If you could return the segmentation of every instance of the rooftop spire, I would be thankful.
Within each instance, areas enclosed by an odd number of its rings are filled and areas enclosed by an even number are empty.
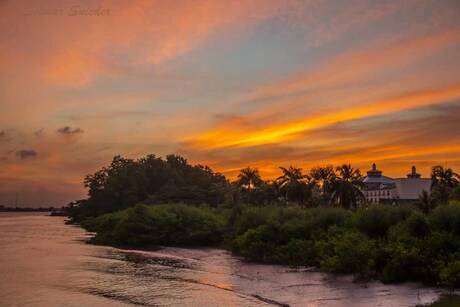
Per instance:
[[[418,174],[416,171],[416,167],[414,166],[412,166],[411,173],[409,174],[407,174],[407,178],[420,178],[421,176],[421,174]]]
[[[380,177],[382,175],[382,171],[377,170],[376,165],[377,164],[373,163],[372,168],[372,170],[367,171],[367,175],[370,177]]]

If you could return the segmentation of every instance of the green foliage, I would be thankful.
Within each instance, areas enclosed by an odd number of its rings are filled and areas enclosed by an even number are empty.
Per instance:
[[[408,280],[419,280],[422,275],[424,260],[418,247],[406,244],[403,242],[392,242],[384,247],[386,253],[389,257],[389,261],[383,269],[382,274],[382,280],[385,282],[396,282]]]
[[[293,239],[286,244],[278,246],[275,253],[276,257],[273,257],[277,263],[285,264],[296,267],[299,266],[311,266],[318,265],[317,258],[318,260],[318,251],[315,245],[314,241],[310,240],[297,239]]]
[[[273,258],[277,245],[277,226],[261,225],[254,229],[250,229],[243,234],[235,238],[232,245],[232,252],[245,258],[248,260],[269,262],[273,262]]]
[[[450,205],[446,205],[438,207],[429,217],[429,221],[430,225],[433,230],[452,232],[456,234],[456,235],[460,235],[460,204],[454,202]]]
[[[225,198],[226,190],[230,190],[230,184],[222,174],[213,172],[209,167],[198,165],[190,165],[185,158],[175,155],[168,155],[165,160],[154,155],[148,155],[147,157],[136,160],[128,159],[118,156],[114,157],[110,165],[92,174],[85,176],[84,185],[88,190],[88,199],[81,201],[71,211],[71,217],[74,222],[80,222],[86,218],[125,209],[133,206],[140,202],[152,204],[165,203],[176,203],[180,202],[192,204],[199,204],[206,203],[216,206]]]
[[[417,307],[419,307],[423,306],[430,307],[456,307],[460,306],[460,295],[454,294],[444,294],[436,301],[430,304],[426,305],[421,305]]]
[[[389,217],[389,210],[385,207],[380,205],[376,205],[368,208],[360,208],[353,216],[352,222],[354,227],[355,227],[362,232],[372,237],[382,237],[386,235],[389,228],[391,224]]]
[[[440,208],[427,216],[411,206],[397,206],[391,207],[381,205],[358,209],[355,213],[339,208],[321,208],[303,209],[299,207],[287,207],[243,208],[237,218],[234,226],[234,240],[230,239],[230,246],[235,254],[252,261],[279,263],[295,266],[306,265],[314,265],[331,272],[342,273],[356,273],[362,277],[377,277],[386,282],[399,282],[408,280],[421,281],[431,284],[457,285],[453,282],[457,266],[453,262],[460,258],[460,237],[457,232],[457,204]]]
[[[132,208],[94,218],[81,224],[88,229],[97,231],[97,235],[92,239],[92,243],[101,244],[135,246],[180,245],[185,245],[189,246],[198,245],[215,245],[222,241],[225,228],[225,221],[223,217],[218,215],[208,208],[197,208],[192,206],[182,205],[159,205],[153,206],[139,205]]]
[[[460,260],[456,259],[449,263],[441,270],[440,275],[441,284],[453,289],[458,288],[460,287]]]
[[[356,272],[360,273],[369,272],[374,270],[373,255],[376,245],[376,241],[368,238],[366,235],[358,231],[348,231],[336,233],[338,231],[332,231],[326,239],[321,241],[317,242],[317,247],[319,251],[320,267],[332,272],[343,273],[349,273]]]

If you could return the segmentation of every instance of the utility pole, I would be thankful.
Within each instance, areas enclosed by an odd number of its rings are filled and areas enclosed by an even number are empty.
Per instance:
[[[17,208],[18,200],[18,192],[16,192],[15,195],[15,208]]]

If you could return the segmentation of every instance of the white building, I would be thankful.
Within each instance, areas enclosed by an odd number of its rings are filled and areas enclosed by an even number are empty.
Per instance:
[[[412,202],[418,199],[420,193],[424,190],[430,191],[431,179],[421,178],[421,175],[416,172],[415,166],[412,166],[412,171],[407,176],[407,178],[396,178],[396,179],[382,175],[382,171],[377,170],[375,162],[371,170],[367,171],[367,176],[363,177],[363,181],[366,186],[365,190],[363,191],[368,203],[381,203],[381,202],[389,204],[393,203]]]

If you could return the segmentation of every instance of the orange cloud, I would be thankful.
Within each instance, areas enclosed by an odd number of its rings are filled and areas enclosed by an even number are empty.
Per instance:
[[[269,125],[260,129],[252,130],[241,130],[239,126],[234,125],[221,127],[203,133],[196,138],[193,142],[195,147],[215,148],[232,147],[230,146],[242,147],[281,142],[292,139],[295,139],[297,134],[316,129],[340,122],[378,115],[386,114],[394,112],[428,105],[446,101],[460,97],[460,84],[454,86],[438,89],[424,91],[372,102],[362,106],[356,107],[352,107],[329,114],[324,114],[313,117],[308,117],[273,126]]]

